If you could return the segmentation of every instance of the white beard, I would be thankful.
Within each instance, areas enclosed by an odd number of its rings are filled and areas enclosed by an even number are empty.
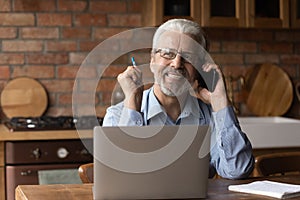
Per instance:
[[[155,81],[155,83],[159,85],[163,93],[168,96],[179,96],[183,94],[188,92],[191,86],[191,85],[188,80],[184,75],[185,74],[180,74],[181,78],[178,78],[177,84],[175,80],[173,84],[166,82],[168,71],[170,71],[167,67],[166,70],[163,71],[161,75],[163,76],[156,76],[154,77]],[[170,70],[173,71],[174,73],[174,70]],[[179,76],[179,73],[178,74]]]

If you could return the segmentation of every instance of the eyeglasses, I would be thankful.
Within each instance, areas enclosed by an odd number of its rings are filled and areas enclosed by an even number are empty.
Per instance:
[[[189,52],[180,52],[175,49],[165,48],[159,48],[154,50],[155,53],[159,53],[161,57],[162,57],[168,60],[173,60],[177,55],[178,54],[183,58],[183,62],[186,63],[194,63],[196,56],[196,55]]]

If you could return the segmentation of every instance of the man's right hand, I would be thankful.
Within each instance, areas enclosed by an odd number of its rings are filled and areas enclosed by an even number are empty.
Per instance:
[[[124,93],[125,97],[124,102],[124,106],[130,109],[137,110],[135,111],[140,111],[141,107],[142,100],[142,96],[144,88],[142,81],[142,71],[137,67],[132,66],[128,66],[126,70],[118,75],[117,79]]]

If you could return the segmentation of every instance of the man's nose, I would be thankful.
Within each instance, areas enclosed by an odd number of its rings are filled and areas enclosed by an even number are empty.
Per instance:
[[[176,69],[182,68],[183,66],[183,61],[184,61],[180,54],[177,53],[176,57],[172,60],[172,62],[171,66],[175,68]]]

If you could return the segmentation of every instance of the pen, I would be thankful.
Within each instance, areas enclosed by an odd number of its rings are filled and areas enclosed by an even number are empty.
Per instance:
[[[131,57],[131,60],[134,67],[137,67],[134,57]]]

